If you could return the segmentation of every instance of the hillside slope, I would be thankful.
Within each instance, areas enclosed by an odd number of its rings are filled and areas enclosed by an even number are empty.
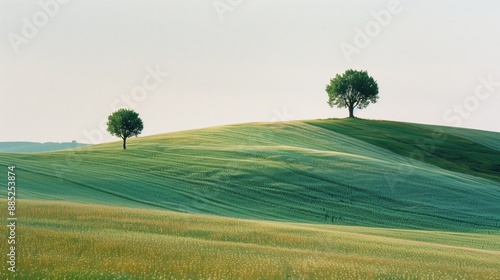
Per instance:
[[[458,140],[466,139],[473,144],[464,157],[480,159],[484,157],[490,169],[474,170],[466,165],[461,169],[455,166],[426,161],[412,160],[402,152],[406,149],[405,138],[411,130],[412,136],[424,139],[429,137],[425,130],[415,131],[415,125],[409,124],[351,120],[244,124],[188,131],[131,139],[127,150],[121,150],[120,143],[111,143],[64,151],[35,154],[0,154],[1,165],[17,165],[18,199],[56,200],[124,206],[167,209],[184,212],[207,213],[242,218],[385,227],[461,230],[497,229],[500,225],[500,179],[493,160],[500,158],[495,139],[489,146],[472,140],[476,131],[463,130],[459,133],[440,131],[443,140],[435,150],[447,150],[451,155],[462,154],[456,149]],[[392,129],[401,132],[388,135],[372,132],[354,134],[344,130],[336,131],[335,124],[346,127],[346,121],[352,122],[352,126]]]
[[[373,121],[358,119],[341,119],[333,121],[329,120],[307,121],[306,123],[320,127],[362,140],[401,155],[407,157],[409,162],[416,160],[432,164],[442,168],[457,172],[464,173],[500,182],[500,133],[466,129],[396,122],[386,121]]]

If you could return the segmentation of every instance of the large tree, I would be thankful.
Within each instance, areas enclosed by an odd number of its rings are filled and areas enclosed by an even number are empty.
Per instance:
[[[328,103],[331,107],[336,106],[340,108],[349,108],[349,117],[354,119],[354,108],[362,109],[366,107],[371,103],[376,103],[378,96],[378,86],[376,81],[372,77],[368,75],[367,71],[358,71],[350,69],[341,75],[337,74],[336,77],[331,79],[329,84],[326,87],[326,92],[328,93],[329,99]]]
[[[119,137],[123,139],[123,149],[126,149],[126,139],[132,136],[138,136],[142,132],[143,128],[143,123],[139,116],[135,111],[123,108],[111,114],[108,118],[107,127],[107,131],[113,135]]]

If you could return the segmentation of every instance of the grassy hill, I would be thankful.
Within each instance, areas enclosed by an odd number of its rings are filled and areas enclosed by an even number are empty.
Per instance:
[[[500,246],[500,182],[498,168],[500,133],[402,123],[345,119],[232,125],[131,139],[127,150],[122,150],[119,142],[59,151],[30,154],[0,153],[0,169],[16,164],[16,215],[18,223],[16,241],[16,272],[1,270],[0,279],[498,279]],[[7,199],[0,199],[0,209],[7,209]],[[7,220],[7,211],[0,211],[0,219]],[[7,243],[3,241],[0,250],[8,253]]]
[[[491,132],[465,129],[383,121],[378,121],[375,126],[373,121],[343,119],[332,121],[308,121],[307,123],[359,139],[388,150],[413,160],[418,160],[449,170],[472,175],[500,182],[500,134]]]
[[[500,226],[500,173],[499,169],[500,149],[500,134],[479,131],[390,122],[345,119],[278,123],[256,123],[209,128],[130,139],[127,150],[123,150],[118,142],[61,151],[32,154],[0,154],[0,166],[17,165],[18,199],[51,200],[153,209],[166,209],[180,212],[213,214],[235,218],[410,229],[424,229],[466,231],[497,230]]]

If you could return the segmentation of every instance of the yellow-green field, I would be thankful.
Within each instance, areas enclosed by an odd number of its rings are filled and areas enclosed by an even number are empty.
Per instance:
[[[130,139],[127,150],[122,150],[120,142],[108,143],[67,150],[37,153],[0,153],[0,208],[3,221],[7,221],[7,179],[8,166],[15,165],[16,201],[18,224],[16,231],[16,274],[7,270],[8,228],[3,225],[4,242],[0,242],[0,252],[5,255],[0,279],[341,279],[500,279],[500,133],[391,122],[350,119],[241,124],[164,134]]]
[[[453,231],[500,230],[500,143],[500,133],[460,130],[460,138],[456,131],[432,126],[419,126],[404,123],[360,120],[356,119],[299,122],[241,124],[149,136],[130,139],[127,150],[123,150],[120,142],[94,145],[76,149],[39,153],[0,153],[0,172],[15,164],[18,183],[18,195],[23,199],[76,202],[204,214],[248,219],[391,228],[445,230]],[[7,184],[5,176],[0,176],[0,183]],[[6,193],[0,192],[0,199]]]
[[[16,274],[2,269],[1,279],[500,279],[500,236],[498,232],[470,233],[406,230],[343,226],[272,222],[239,219],[197,214],[187,214],[174,212],[58,202],[23,200],[18,203],[19,224]]]

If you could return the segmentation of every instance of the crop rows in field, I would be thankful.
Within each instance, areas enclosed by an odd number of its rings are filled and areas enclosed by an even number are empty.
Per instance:
[[[422,128],[406,124],[349,120],[353,123],[325,121],[249,124],[219,127],[131,139],[127,150],[123,151],[117,142],[64,151],[34,154],[0,154],[1,163],[17,164],[20,198],[70,201],[154,209],[164,209],[194,213],[207,213],[242,218],[347,225],[430,229],[471,230],[497,230],[500,225],[500,183],[491,179],[491,170],[483,174],[465,167],[452,166],[448,169],[436,165],[431,161],[414,160],[404,155],[419,147],[410,142],[425,139],[434,139],[429,127]],[[462,155],[456,148],[470,140],[441,132],[441,142],[435,142],[435,150]],[[491,168],[490,158],[496,151],[475,142],[463,156],[482,159]],[[473,139],[474,131],[460,131]]]

